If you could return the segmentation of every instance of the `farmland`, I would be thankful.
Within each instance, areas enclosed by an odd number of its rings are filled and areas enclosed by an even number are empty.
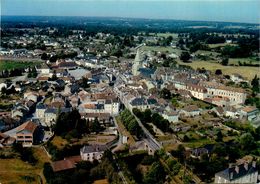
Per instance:
[[[24,69],[26,68],[35,66],[40,64],[39,62],[35,61],[18,61],[0,60],[0,71],[6,70],[19,69]]]

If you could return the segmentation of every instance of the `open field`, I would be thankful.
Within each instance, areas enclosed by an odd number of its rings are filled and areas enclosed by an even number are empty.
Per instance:
[[[256,74],[257,75],[259,76],[260,70],[260,68],[256,67],[238,66],[224,66],[218,63],[216,63],[213,61],[194,61],[191,63],[185,63],[181,61],[178,61],[179,64],[184,65],[190,66],[194,69],[200,68],[204,67],[207,71],[208,70],[215,72],[216,69],[221,69],[223,74],[228,75],[232,75],[230,74],[236,73],[240,74],[244,77],[249,80],[252,80]]]
[[[38,160],[37,165],[33,166],[28,163],[24,162],[21,160],[17,158],[7,159],[0,159],[0,183],[3,184],[17,184],[15,183],[24,184],[31,183],[33,184],[46,183],[45,179],[43,175],[43,164],[50,161],[43,149],[40,147],[36,147],[38,148],[33,148],[34,155]]]
[[[257,64],[259,64],[260,62],[260,61],[255,60],[257,59],[251,58],[230,58],[229,60],[229,64],[239,65],[239,61],[242,63]]]
[[[208,44],[209,48],[214,48],[227,46],[227,45],[231,46],[235,46],[238,44],[226,43],[221,43],[217,44]]]
[[[165,52],[174,53],[178,55],[180,55],[181,51],[180,49],[177,49],[170,46],[165,47],[163,46],[143,46],[142,49],[144,51],[150,51]]]
[[[39,64],[40,64],[40,62],[34,61],[14,61],[4,60],[0,60],[0,71],[7,70],[15,69],[19,69],[31,67],[35,66]]]

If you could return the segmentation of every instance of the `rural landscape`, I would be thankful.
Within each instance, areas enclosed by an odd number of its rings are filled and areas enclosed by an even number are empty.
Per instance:
[[[260,23],[243,23],[237,22],[135,18],[72,16],[27,16],[1,15],[0,80],[0,184],[25,184],[30,183],[67,184],[156,184],[260,183],[260,55],[259,51]]]

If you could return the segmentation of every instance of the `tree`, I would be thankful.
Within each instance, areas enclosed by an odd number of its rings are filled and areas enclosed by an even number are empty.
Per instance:
[[[220,130],[217,132],[217,136],[216,140],[217,142],[221,142],[223,138],[223,135],[221,131]]]
[[[91,87],[90,86],[88,83],[88,78],[84,77],[82,77],[82,81],[81,86],[86,89],[87,88]]]
[[[246,133],[242,134],[239,138],[239,142],[241,146],[242,149],[246,151],[249,151],[255,147],[255,143],[254,138],[251,133]]]
[[[221,69],[217,69],[215,72],[216,75],[222,75],[222,70]]]
[[[99,133],[101,129],[100,123],[99,122],[97,118],[94,118],[96,119],[92,122],[91,127],[91,132]]]
[[[191,57],[189,53],[190,52],[185,51],[181,53],[180,59],[184,62],[190,61],[189,60]]]
[[[43,60],[47,60],[48,59],[48,55],[44,52],[41,56],[42,61]]]
[[[255,76],[252,80],[251,83],[253,92],[259,93],[260,91],[260,80],[257,76],[256,74]]]
[[[163,167],[162,166],[159,162],[155,162],[155,164],[154,162],[146,175],[145,175],[144,179],[144,183],[147,184],[155,183],[160,184],[164,183],[165,176],[166,174]]]
[[[49,60],[52,64],[53,63],[56,62],[58,58],[57,57],[56,55],[52,56],[51,56]]]
[[[227,66],[229,62],[229,58],[228,57],[224,57],[222,60],[221,64],[225,66]]]
[[[160,93],[161,98],[168,99],[172,98],[171,97],[171,93],[167,88],[163,88],[161,92]]]
[[[48,183],[49,183],[52,178],[54,177],[54,173],[50,163],[44,163],[44,166],[43,173]]]

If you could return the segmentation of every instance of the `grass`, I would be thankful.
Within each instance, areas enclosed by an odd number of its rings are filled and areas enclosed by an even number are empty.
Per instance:
[[[106,179],[102,179],[98,180],[95,180],[93,184],[109,184],[108,180]]]
[[[196,140],[192,140],[186,143],[184,143],[184,145],[191,148],[195,148],[200,147],[207,144],[214,144],[215,142],[215,141],[204,138],[202,139]]]
[[[35,61],[14,61],[4,60],[0,60],[0,71],[6,70],[17,69],[21,69],[31,67],[38,65],[39,65],[39,62]]]
[[[238,44],[226,43],[221,43],[217,44],[209,44],[207,45],[211,48],[223,47],[228,45],[232,46],[236,46]]]
[[[151,51],[162,52],[177,53],[175,54],[180,55],[181,52],[183,52],[179,49],[174,48],[170,46],[164,47],[166,46],[143,46],[142,49],[144,51]]]
[[[178,61],[179,64],[184,65],[190,66],[194,69],[200,68],[204,67],[207,70],[209,70],[213,72],[214,73],[216,69],[221,69],[223,74],[226,75],[230,75],[234,73],[238,73],[240,74],[248,80],[252,80],[256,74],[257,75],[259,76],[259,68],[257,67],[238,66],[224,66],[214,61],[194,61],[191,63],[185,63],[181,61]]]
[[[59,149],[63,149],[66,144],[68,144],[67,140],[62,138],[63,137],[57,136],[55,136],[51,142],[51,143],[57,147]]]
[[[29,183],[36,184],[41,183],[42,179],[42,183],[46,183],[45,179],[43,175],[43,164],[46,162],[50,162],[50,160],[47,155],[41,147],[36,147],[38,148],[33,148],[34,155],[37,159],[38,160],[37,165],[33,166],[28,163],[24,162],[18,158],[6,159],[0,159],[0,182],[3,184],[14,184],[18,183],[21,184],[25,184]]]

